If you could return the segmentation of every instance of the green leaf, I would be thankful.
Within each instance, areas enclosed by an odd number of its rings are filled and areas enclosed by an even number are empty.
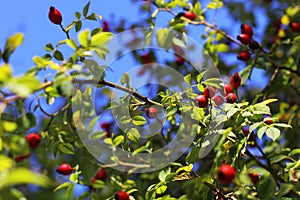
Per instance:
[[[52,44],[50,43],[49,43],[45,46],[45,50],[49,52],[53,52],[54,50],[54,48]]]
[[[75,21],[74,21],[66,27],[65,30],[68,31],[75,25]]]
[[[186,158],[186,162],[190,164],[192,164],[198,161],[199,161],[199,156],[200,148],[196,147],[194,147],[189,153]]]
[[[87,48],[88,46],[89,48],[89,41],[90,31],[91,30],[87,29],[82,31],[78,34],[78,39],[80,43],[82,46]]]
[[[167,50],[169,50],[171,48],[174,35],[174,34],[171,29],[164,28],[162,29],[157,30],[156,34],[156,38],[159,46]]]
[[[62,153],[69,154],[74,154],[74,148],[72,144],[68,143],[61,143],[59,146],[59,148]]]
[[[221,1],[211,1],[213,2],[209,2],[209,4],[207,6],[208,9],[218,9],[222,7],[223,6],[223,2]]]
[[[69,187],[72,183],[69,182],[65,182],[57,186],[54,190],[54,192],[55,192],[66,187]]]
[[[78,174],[76,173],[72,173],[70,177],[69,178],[70,181],[74,183],[77,183],[78,181]]]
[[[94,13],[93,13],[85,18],[89,19],[87,20],[92,20],[96,21],[97,20],[96,16],[98,16]]]
[[[17,94],[22,97],[26,97],[31,94],[38,89],[39,89],[40,85],[40,81],[35,77],[30,75],[26,75],[24,76],[11,79],[7,82],[5,86],[10,89]]]
[[[292,128],[292,126],[287,124],[281,123],[274,123],[273,126],[276,126],[286,128]]]
[[[92,119],[88,125],[88,130],[93,130],[94,127],[100,116],[97,116],[93,119]]]
[[[274,102],[278,101],[278,99],[268,99],[264,101],[257,104],[255,105],[267,105]]]
[[[240,75],[242,79],[241,81],[241,85],[245,85],[247,80],[249,79],[252,71],[252,65],[247,66],[244,70],[243,69],[240,73]]]
[[[189,74],[185,76],[184,79],[184,80],[187,84],[189,87],[191,84],[191,74]]]
[[[61,94],[66,97],[71,97],[72,95],[73,88],[74,86],[73,82],[69,80],[66,80],[62,82],[59,88],[60,88]]]
[[[128,132],[127,135],[128,139],[133,142],[138,142],[140,139],[140,135],[139,131],[135,128],[131,128]]]
[[[263,134],[265,133],[268,128],[267,126],[265,126],[261,127],[259,130],[258,128],[257,135],[260,140],[261,139],[262,139]]]
[[[113,143],[116,147],[117,146],[123,142],[124,138],[124,136],[122,135],[120,135],[116,137],[113,139]]]
[[[229,46],[225,44],[217,44],[215,47],[215,49],[219,52],[225,52],[229,51]]]
[[[268,128],[266,131],[266,135],[274,141],[280,136],[280,130],[276,128],[272,127]]]
[[[65,59],[64,58],[63,55],[60,51],[56,50],[53,55],[53,57],[57,60],[61,61]]]
[[[4,130],[8,132],[14,132],[16,130],[18,126],[17,127],[17,123],[10,121],[2,121],[2,125]]]
[[[18,46],[22,44],[24,40],[24,35],[21,33],[17,33],[13,35],[7,39],[4,49],[2,57],[5,62],[7,63],[9,62],[9,58],[10,56]]]
[[[0,173],[1,177],[0,188],[1,189],[5,187],[8,187],[16,185],[31,184],[38,185],[43,187],[47,187],[50,185],[50,181],[47,177],[43,175],[37,174],[25,168],[16,168],[12,170],[11,170],[8,172],[4,172]]]
[[[270,108],[268,106],[261,104],[257,104],[253,106],[253,114],[271,114],[270,112]]]
[[[228,120],[230,118],[238,112],[240,110],[237,108],[231,108],[227,113]]]
[[[258,187],[258,195],[260,199],[264,199],[268,200],[269,199],[273,199],[275,195],[276,189],[276,184],[274,180],[271,176],[263,176],[259,182]]]
[[[93,184],[93,188],[101,189],[102,188],[106,185],[105,184],[102,180],[96,180]]]
[[[282,197],[288,194],[289,192],[290,194],[290,191],[294,190],[294,185],[290,183],[282,183],[281,185],[280,183],[280,188],[278,192],[278,196],[276,196],[282,200]]]
[[[112,36],[113,36],[113,34],[109,32],[98,32],[98,33],[93,35],[91,39],[91,46],[93,47],[97,47],[97,46],[106,44],[110,41]]]
[[[66,44],[70,47],[75,50],[76,48],[77,50],[77,47],[76,42],[72,39],[67,39],[66,42]]]
[[[82,22],[80,21],[76,21],[75,24],[75,28],[76,32],[80,31],[82,27]]]
[[[147,121],[146,120],[143,116],[134,116],[132,119],[133,124],[138,126],[146,124]]]
[[[121,84],[124,85],[125,84],[129,84],[130,79],[128,73],[124,72],[126,73],[123,73],[121,80]]]
[[[297,149],[292,150],[289,154],[289,156],[293,156],[299,154],[300,154],[300,149],[299,148]]]
[[[177,113],[178,109],[176,106],[168,106],[166,109],[166,117],[172,116],[173,115]]]
[[[9,65],[10,64],[5,64],[1,66],[0,67],[0,83],[3,82],[4,82],[11,78],[11,69]]]
[[[8,157],[4,156],[5,155],[0,155],[0,175],[2,171],[6,171],[11,169],[14,165],[14,164],[13,160]]]
[[[166,178],[169,173],[171,173],[171,169],[169,168],[166,169],[161,171],[160,172],[158,177],[161,182],[166,182],[165,178]]]
[[[166,185],[162,185],[156,189],[156,193],[158,194],[162,194],[166,191],[167,187]]]
[[[90,0],[84,7],[82,13],[84,17],[86,17],[89,9],[90,4]]]

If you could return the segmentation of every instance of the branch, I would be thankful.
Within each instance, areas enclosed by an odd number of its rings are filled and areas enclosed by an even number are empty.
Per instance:
[[[64,27],[63,28],[62,24],[59,24],[59,25],[64,33],[65,33],[68,39],[70,39],[69,32],[70,31],[66,31]]]

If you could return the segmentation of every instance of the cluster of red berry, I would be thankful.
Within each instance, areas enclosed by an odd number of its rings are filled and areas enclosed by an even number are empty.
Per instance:
[[[246,24],[242,24],[240,28],[241,28],[241,34],[238,35],[237,38],[242,44],[247,45],[250,49],[255,50],[259,48],[259,43],[252,38],[253,36],[253,30],[251,26]],[[237,57],[240,60],[244,61],[248,61],[249,60],[251,56],[249,51],[245,50],[242,50]]]
[[[196,99],[200,108],[204,108],[208,106],[208,99],[211,98],[211,99],[217,106],[221,106],[224,102],[224,100],[222,96],[220,95],[216,95],[216,90],[214,87],[210,86],[209,86],[205,88],[203,94],[197,96]],[[235,103],[237,100],[237,96],[233,91],[232,87],[234,87],[236,89],[240,87],[241,81],[241,76],[236,72],[231,76],[230,80],[231,86],[230,85],[225,83],[224,86],[223,91],[220,92],[223,94],[225,94],[225,98],[227,103]]]

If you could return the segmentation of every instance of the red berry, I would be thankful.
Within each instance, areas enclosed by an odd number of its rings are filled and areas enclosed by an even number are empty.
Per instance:
[[[267,116],[264,118],[264,122],[268,125],[272,124],[273,122],[272,118],[271,120],[272,117],[271,116]],[[268,119],[269,118],[271,119]]]
[[[242,24],[240,28],[241,28],[241,30],[242,34],[246,34],[250,36],[251,38],[253,34],[253,30],[251,26],[246,24]]]
[[[259,178],[259,174],[256,172],[252,172],[254,173],[250,173],[249,175],[250,179],[251,177],[252,183],[256,184],[258,182]]]
[[[249,44],[249,48],[253,50],[255,50],[259,48],[259,43],[257,41],[253,40],[251,40]]]
[[[252,132],[248,139],[248,142],[251,142],[250,145],[252,147],[256,146],[255,145],[255,143],[254,143],[256,139],[254,134]],[[249,137],[248,136],[250,132],[249,133],[249,128],[247,127],[242,127],[242,131],[245,137]]]
[[[151,54],[146,53],[144,55],[143,53],[140,57],[141,59],[141,63],[144,64],[148,64],[152,63],[152,61],[150,55]]]
[[[36,133],[31,133],[27,135],[26,138],[26,139],[28,143],[30,148],[34,148],[38,146],[40,142],[40,135]]]
[[[227,164],[224,164],[220,166],[219,169],[217,173],[218,180],[223,184],[228,184],[232,182],[235,177],[236,171],[235,173],[235,169],[232,166]]]
[[[249,134],[249,129],[245,127],[242,127],[242,131],[245,137],[247,137]]]
[[[232,93],[230,93],[226,95],[226,99],[227,103],[231,103],[231,104],[236,102],[237,98],[236,94]]]
[[[148,118],[153,119],[157,117],[157,113],[158,113],[157,109],[154,107],[148,107],[150,108],[146,109],[146,114]]]
[[[203,95],[198,95],[196,98],[197,101],[200,108],[206,108],[204,107],[208,106],[208,99]]]
[[[179,56],[176,56],[176,63],[179,65],[183,65],[185,61],[183,57]]]
[[[94,177],[91,179],[91,183],[93,184],[97,179],[98,178]]]
[[[213,97],[212,96],[212,100],[217,106],[221,106],[224,102],[224,100],[222,96],[218,95],[217,95]]]
[[[19,162],[29,157],[31,153],[28,153],[28,154],[17,156],[15,157],[15,161],[18,162]]]
[[[117,192],[114,196],[115,199],[118,200],[130,200],[129,194],[127,192],[123,191],[118,191],[120,192]]]
[[[107,177],[107,174],[105,170],[104,169],[100,169],[102,170],[99,170],[95,176],[96,179],[104,181]]]
[[[228,84],[225,83],[224,85],[224,89],[225,95],[230,94],[228,93],[233,93],[232,87]]]
[[[289,25],[291,29],[295,32],[300,32],[300,27],[299,23],[295,22],[290,22]]]
[[[105,32],[109,32],[109,25],[107,21],[105,19],[102,23],[103,27],[102,25],[102,31]]]
[[[102,122],[100,125],[100,126],[104,131],[109,132],[110,132],[112,125],[111,123],[107,122]]]
[[[250,36],[247,34],[239,34],[237,37],[238,40],[243,44],[249,44],[251,40],[251,36]]]
[[[192,21],[196,19],[196,14],[191,12],[186,11],[185,13],[184,11],[184,17],[187,18]]]
[[[70,175],[72,173],[73,169],[68,163],[64,163],[64,164],[59,165],[57,169],[56,168],[56,172],[61,174],[64,175]]]
[[[237,57],[238,59],[244,61],[248,61],[250,58],[250,53],[247,51],[241,51]]]
[[[51,6],[48,13],[48,17],[51,22],[58,25],[61,24],[62,20],[62,16],[59,10],[58,11],[55,7]]]
[[[215,88],[211,86],[209,86],[205,88],[203,93],[206,98],[209,98],[214,96],[216,92]]]
[[[241,77],[238,72],[236,72],[231,76],[230,80],[230,84],[231,82],[232,87],[236,88],[236,89],[240,87],[241,81]]]

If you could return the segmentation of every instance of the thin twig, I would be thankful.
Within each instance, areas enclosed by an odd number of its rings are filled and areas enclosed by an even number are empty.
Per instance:
[[[70,39],[69,32],[70,31],[66,31],[66,29],[61,25],[63,24],[59,24],[59,25],[64,33],[65,33],[68,39]]]

